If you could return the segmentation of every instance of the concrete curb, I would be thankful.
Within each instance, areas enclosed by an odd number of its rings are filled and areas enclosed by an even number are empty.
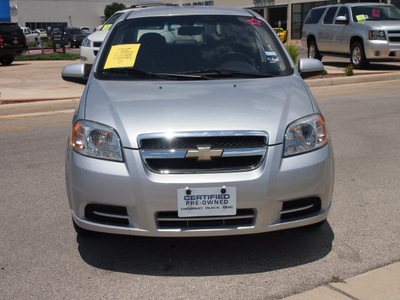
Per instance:
[[[331,283],[326,286],[319,287],[309,291],[285,298],[282,300],[318,300],[322,299],[327,300],[390,300],[400,299],[400,262],[397,262],[390,265],[376,269],[354,277],[347,279],[342,283]]]
[[[42,98],[30,98],[12,99],[6,99],[0,100],[0,104],[13,104],[29,102],[49,101],[62,100],[75,99],[79,99],[82,97],[78,96],[76,97],[60,97]]]
[[[400,72],[388,72],[390,73],[377,74],[363,75],[359,75],[339,77],[316,79],[306,79],[305,81],[308,87],[319,87],[323,86],[342,85],[358,83],[364,83],[380,81],[386,81],[400,79]]]

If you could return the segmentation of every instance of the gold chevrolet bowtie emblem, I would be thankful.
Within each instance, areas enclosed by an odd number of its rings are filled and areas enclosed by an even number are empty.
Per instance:
[[[188,150],[185,156],[187,158],[196,158],[200,161],[204,161],[211,160],[213,156],[214,157],[219,157],[222,155],[223,151],[224,150],[220,149],[211,150],[211,147],[207,146],[197,146],[197,150]]]

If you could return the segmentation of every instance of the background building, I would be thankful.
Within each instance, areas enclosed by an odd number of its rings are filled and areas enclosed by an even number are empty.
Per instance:
[[[86,26],[92,29],[100,25],[104,22],[104,10],[106,6],[114,2],[122,3],[129,7],[135,5],[157,3],[162,3],[162,0],[127,0],[123,1],[99,0],[10,0],[10,5],[11,21],[17,23],[22,27],[29,27],[32,29],[46,29],[53,24],[62,24],[69,27],[81,27]]]
[[[63,24],[70,27],[81,27],[86,26],[93,29],[104,22],[104,10],[105,6],[114,2],[122,3],[129,7],[132,5],[162,5],[183,5],[194,6],[198,5],[213,6],[223,6],[241,8],[247,8],[255,11],[265,18],[273,27],[281,27],[288,31],[288,39],[300,39],[302,24],[307,14],[311,8],[322,5],[349,2],[380,2],[391,3],[398,6],[400,5],[400,0],[365,0],[361,1],[353,0],[337,0],[321,1],[299,0],[207,0],[203,1],[195,0],[127,0],[123,1],[111,0],[0,0],[1,1],[10,1],[11,22],[16,22],[21,26],[25,26],[34,29],[41,28],[46,29],[53,24]]]

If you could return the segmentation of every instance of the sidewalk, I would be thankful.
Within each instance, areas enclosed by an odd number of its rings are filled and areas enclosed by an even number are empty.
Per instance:
[[[400,261],[387,266],[373,270],[357,276],[347,279],[340,283],[331,283],[325,286],[322,286],[306,292],[285,298],[282,300],[355,300],[400,300]]]

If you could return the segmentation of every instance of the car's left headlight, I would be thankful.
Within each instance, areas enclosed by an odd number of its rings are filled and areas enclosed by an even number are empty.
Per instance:
[[[91,42],[89,38],[85,37],[82,42],[81,45],[83,47],[89,47],[91,46]]]
[[[79,120],[74,124],[71,141],[72,149],[77,152],[83,155],[98,158],[117,161],[123,161],[122,150],[120,139],[115,129],[105,125],[91,121]]]
[[[286,157],[311,151],[322,147],[328,143],[328,133],[326,127],[324,118],[321,115],[317,114],[302,118],[291,123],[287,128],[285,133],[284,150],[284,157]]]

